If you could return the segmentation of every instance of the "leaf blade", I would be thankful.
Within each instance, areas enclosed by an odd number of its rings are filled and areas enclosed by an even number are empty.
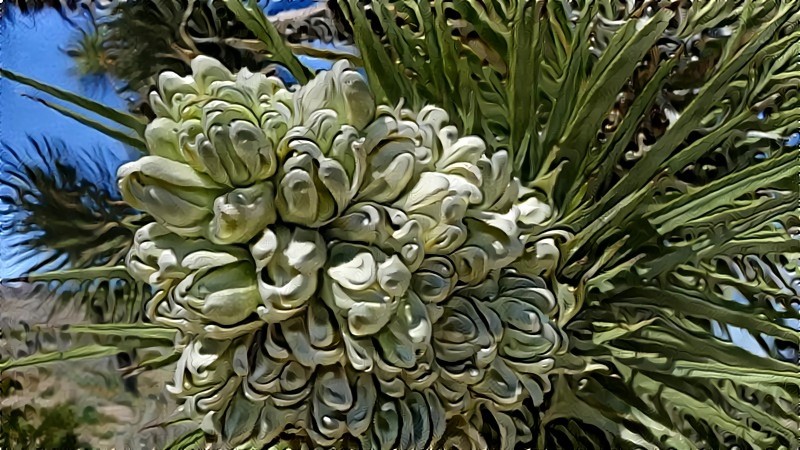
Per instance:
[[[114,109],[95,101],[56,87],[51,85],[46,84],[6,69],[0,68],[0,75],[21,84],[26,85],[59,99],[70,103],[99,115],[134,131],[138,136],[143,137],[146,125],[145,121],[130,114]]]

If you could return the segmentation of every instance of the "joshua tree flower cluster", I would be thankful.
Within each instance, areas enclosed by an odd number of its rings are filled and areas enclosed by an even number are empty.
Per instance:
[[[151,320],[178,329],[181,352],[172,389],[183,401],[185,411],[226,446],[284,441],[315,445],[372,448],[482,447],[493,432],[507,447],[531,439],[535,407],[542,403],[556,354],[565,350],[565,338],[553,320],[558,310],[553,288],[541,276],[548,268],[524,256],[527,247],[556,251],[548,242],[532,242],[527,229],[549,218],[549,208],[532,197],[520,203],[520,188],[504,151],[490,153],[480,137],[460,136],[444,111],[431,105],[418,111],[376,104],[364,77],[344,61],[300,88],[290,89],[278,79],[243,70],[234,75],[213,58],[197,57],[190,77],[163,72],[149,102],[158,116],[146,129],[149,155],[119,168],[119,185],[126,201],[156,219],[138,230],[126,263],[132,274],[157,289],[147,308]]]

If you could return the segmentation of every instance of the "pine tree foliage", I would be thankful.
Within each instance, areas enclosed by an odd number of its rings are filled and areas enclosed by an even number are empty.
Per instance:
[[[4,176],[0,180],[0,202],[3,206],[3,220],[0,234],[4,240],[5,267],[20,267],[25,274],[65,268],[70,269],[99,266],[112,267],[121,263],[130,248],[135,224],[144,218],[120,199],[110,167],[115,163],[103,155],[103,149],[93,149],[90,153],[100,157],[90,158],[85,151],[70,149],[64,142],[30,138],[28,146],[18,148],[7,145],[0,148],[0,167]],[[36,280],[35,276],[7,277],[1,282],[27,281],[49,284],[58,303],[73,302],[83,304],[92,317],[100,321],[125,321],[138,319],[143,299],[149,294],[144,283],[137,283],[122,273],[112,277],[99,277],[87,280]]]

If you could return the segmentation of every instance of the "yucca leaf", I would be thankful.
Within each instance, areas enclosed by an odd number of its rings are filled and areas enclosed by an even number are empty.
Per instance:
[[[624,323],[615,323],[595,322],[594,327],[598,330],[591,334],[591,340],[594,345],[601,345],[609,341],[623,337],[635,332],[644,327],[649,325],[654,322],[656,318],[649,319],[632,324]],[[578,326],[579,324],[585,326],[590,324],[584,323],[576,323],[572,326]]]
[[[370,82],[379,100],[393,105],[403,99],[406,105],[418,109],[427,104],[435,104],[445,109],[466,132],[493,136],[486,141],[491,145],[501,147],[507,144],[509,129],[507,119],[508,113],[506,89],[504,83],[508,65],[506,51],[499,51],[471,37],[459,36],[462,21],[449,21],[446,14],[461,14],[487,21],[478,27],[493,35],[487,39],[497,42],[508,39],[507,25],[499,25],[483,12],[484,5],[474,2],[452,2],[439,0],[432,2],[360,2],[353,0],[337,3],[353,30],[354,39]]]
[[[775,375],[779,377],[753,388],[761,389],[773,384],[780,389],[788,383],[795,383],[799,381],[797,372],[792,364],[756,355],[734,344],[717,339],[710,333],[696,330],[692,332],[685,330],[685,321],[690,319],[666,318],[657,318],[655,325],[642,327],[636,330],[635,335],[626,335],[620,340],[611,344],[604,344],[609,353],[630,367],[656,372],[681,372],[680,376],[703,378],[702,371],[719,372],[729,371],[729,379],[734,380],[738,377],[747,377],[757,373],[761,376]],[[747,371],[740,372],[729,362],[734,359],[739,362],[748,364]],[[636,359],[636,353],[649,354],[665,357],[664,358]],[[632,353],[622,347],[631,347],[631,343],[638,343],[637,352]],[[703,348],[687,351],[698,345]],[[670,361],[665,366],[664,361]]]
[[[652,277],[656,278],[675,269],[685,263],[698,263],[702,261],[710,261],[719,256],[754,255],[764,255],[786,253],[796,253],[800,247],[800,241],[791,239],[785,231],[774,231],[767,237],[749,238],[744,233],[750,230],[762,228],[768,220],[778,220],[782,214],[788,214],[791,218],[791,204],[787,204],[774,209],[747,217],[735,222],[735,228],[716,228],[712,230],[697,229],[691,232],[700,234],[704,239],[693,242],[685,242],[681,245],[673,244],[668,251],[642,259],[638,264],[638,270]]]
[[[429,62],[427,73],[434,92],[445,92],[446,89],[452,89],[453,87],[448,80],[448,74],[452,74],[454,68],[451,61],[442,56],[451,51],[451,43],[444,40],[448,36],[441,36],[441,30],[437,26],[434,10],[430,2],[408,3],[411,8],[416,7],[415,11],[419,16],[419,20],[423,34],[425,47]],[[454,102],[442,101],[443,107],[447,107]]]
[[[649,215],[651,222],[658,228],[660,233],[666,233],[683,222],[704,216],[708,212],[721,206],[728,205],[742,195],[779,180],[796,176],[800,168],[797,163],[797,156],[791,153],[786,154],[773,158],[744,170],[736,172],[706,185],[701,188],[691,191],[664,205]]]
[[[41,98],[24,95],[27,97],[42,104],[51,109],[84,125],[110,137],[122,143],[130,146],[144,153],[147,151],[145,142],[140,138],[120,130],[109,127],[101,122],[97,121],[58,104],[50,102]]]
[[[633,101],[628,112],[610,138],[595,152],[591,152],[583,169],[584,173],[589,175],[588,182],[584,184],[586,190],[583,196],[577,194],[576,189],[581,187],[581,182],[573,182],[572,192],[568,193],[574,195],[574,202],[590,198],[596,195],[600,184],[608,179],[610,173],[636,132],[646,111],[652,108],[658,96],[662,94],[664,83],[679,61],[684,49],[680,48],[674,57],[661,65],[642,91]],[[566,211],[564,223],[572,224],[578,229],[583,228],[584,224],[588,221],[583,214],[584,210],[581,206],[592,205],[587,201],[582,204],[571,204]]]
[[[68,333],[97,335],[98,336],[113,336],[118,337],[151,340],[161,340],[166,341],[166,344],[170,344],[175,340],[176,333],[174,329],[151,325],[152,324],[121,324],[106,324],[74,325],[68,326],[64,331]]]
[[[243,24],[260,40],[265,44],[268,50],[269,57],[275,62],[285,66],[300,84],[305,84],[313,75],[309,69],[303,66],[287,45],[272,23],[267,19],[263,12],[253,0],[224,0],[225,4],[236,17]]]
[[[67,269],[48,272],[31,274],[21,277],[5,279],[0,279],[3,283],[22,282],[55,281],[84,280],[92,280],[100,277],[105,278],[120,278],[129,279],[130,277],[125,266],[118,266],[104,267],[91,267],[76,269]]]
[[[736,130],[740,130],[755,126],[755,115],[750,111],[745,111],[727,120],[717,129],[692,143],[672,157],[669,160],[663,167],[671,171],[677,171],[694,161],[723,143],[729,139],[736,138]]]
[[[800,243],[796,240],[790,239],[784,234],[777,234],[769,238],[751,239],[731,239],[714,246],[709,246],[697,253],[699,257],[707,260],[719,255],[764,254],[788,254],[800,251]]]
[[[640,403],[618,399],[613,391],[600,391],[592,389],[593,385],[586,386],[587,392],[579,397],[575,395],[576,389],[568,383],[564,377],[560,377],[554,385],[553,401],[544,415],[538,448],[547,448],[544,441],[551,433],[547,426],[562,418],[569,418],[578,420],[580,424],[588,424],[605,431],[607,442],[598,442],[596,447],[618,448],[623,445],[635,448],[650,447],[660,440],[652,433],[638,433],[629,429],[631,423],[639,422],[645,426],[645,430],[655,430],[667,436],[666,443],[677,448],[696,449],[697,447],[686,437],[651,418],[643,411],[647,411],[645,406],[638,408],[632,404]],[[587,397],[597,401],[591,404],[586,402]]]
[[[588,221],[596,219],[610,204],[614,204],[640,187],[655,174],[661,164],[668,160],[670,155],[699,123],[709,108],[713,104],[712,100],[722,95],[727,91],[726,86],[733,77],[742,72],[764,44],[773,37],[777,29],[784,24],[793,10],[791,6],[781,4],[775,16],[765,25],[757,30],[752,30],[754,38],[750,40],[730,59],[725,61],[710,81],[704,85],[698,94],[680,115],[675,123],[671,124],[667,132],[636,165],[636,170],[629,173],[586,213]]]
[[[559,180],[566,180],[557,185],[553,193],[553,201],[561,205],[565,200],[567,191],[584,165],[587,157],[602,121],[617,99],[618,93],[627,81],[628,76],[646,53],[661,37],[672,15],[670,11],[660,10],[643,25],[638,21],[629,21],[616,32],[611,43],[602,56],[593,67],[591,76],[585,80],[588,92],[580,92],[580,98],[575,104],[571,117],[562,137],[557,142],[558,148],[550,158],[559,165],[564,160],[568,160],[559,176]]]
[[[653,289],[645,289],[629,293],[624,299],[607,300],[613,303],[623,305],[639,305],[643,308],[652,308],[657,310],[669,309],[691,317],[702,318],[708,320],[713,320],[788,340],[792,342],[800,342],[800,332],[773,322],[755,317],[749,313],[741,312],[734,308],[707,302],[700,296],[696,294],[671,292]]]
[[[508,98],[510,115],[509,119],[511,131],[510,139],[514,165],[520,171],[534,172],[538,167],[542,157],[538,134],[540,125],[534,120],[539,105],[538,92],[544,42],[541,19],[538,8],[531,5],[518,6],[512,25],[515,47],[509,58],[509,93]],[[525,151],[527,146],[530,151]],[[527,166],[524,170],[523,165]]]
[[[679,415],[690,413],[694,416],[702,418],[702,420],[710,425],[712,429],[720,429],[739,437],[743,441],[762,448],[768,448],[775,445],[776,438],[762,431],[758,431],[752,428],[739,426],[739,421],[729,415],[711,400],[702,401],[691,395],[670,387],[665,387],[663,382],[637,373],[630,383],[637,395],[644,397],[648,396],[662,399],[665,408],[673,409]]]
[[[125,351],[115,346],[93,345],[85,345],[76,348],[61,352],[38,353],[15,359],[11,359],[0,363],[0,373],[8,370],[34,366],[39,366],[61,361],[69,361],[91,359],[97,359],[115,355]]]
[[[346,6],[342,5],[343,9],[354,31],[353,37],[364,64],[370,84],[373,88],[377,98],[381,100],[391,102],[403,97],[407,97],[409,101],[414,101],[410,87],[398,72],[392,68],[393,61],[382,50],[382,45],[377,35],[373,33],[365,16],[360,10],[361,6],[356,0],[350,0]],[[403,51],[400,47],[397,51]]]
[[[646,216],[659,234],[666,235],[679,227],[686,230],[693,226],[702,227],[708,220],[721,220],[710,214],[716,210],[731,204],[743,195],[796,176],[800,168],[797,164],[795,155],[786,153],[743,170],[738,171],[701,187],[693,189],[658,207],[644,208],[642,204],[653,190],[653,184],[648,184],[610,208],[605,214],[582,229],[568,245],[565,261],[570,261],[581,252],[585,245],[593,243],[608,230],[616,228],[626,221],[632,222],[637,217],[630,214],[648,211]],[[705,242],[711,252],[726,252],[725,242],[742,232],[750,230],[792,209],[792,195],[768,201],[767,207],[750,207],[743,210],[727,209],[722,214],[728,227],[723,233],[728,236]],[[662,255],[661,260],[662,268],[649,273],[653,276],[670,266],[663,264],[667,258],[675,263],[685,260],[689,248],[682,254]],[[795,247],[788,243],[784,247],[787,251]],[[700,248],[694,247],[691,252],[698,252]],[[650,268],[655,269],[656,265],[651,263]],[[710,256],[700,252],[705,257]]]
[[[411,4],[401,3],[392,6],[392,11],[387,4],[376,2],[371,5],[372,11],[376,14],[384,28],[384,35],[381,40],[388,43],[387,48],[391,48],[396,58],[396,64],[400,64],[407,69],[406,77],[399,78],[399,85],[405,90],[411,90],[412,95],[406,95],[405,100],[414,106],[422,104],[424,100],[438,96],[430,89],[433,87],[419,82],[415,83],[414,81],[421,81],[429,76],[416,63],[416,56],[409,46],[410,42],[402,27],[397,24],[393,18],[404,12]],[[379,41],[377,49],[384,45]],[[357,2],[351,2],[352,6]],[[388,60],[385,56],[382,60]],[[391,72],[398,72],[396,69]]]
[[[92,112],[102,117],[132,130],[139,136],[143,136],[146,124],[144,120],[132,115],[109,107],[105,105],[87,98],[50,85],[45,84],[6,69],[0,68],[0,75],[43,92]]]
[[[104,267],[100,266],[77,269],[66,269],[40,273],[36,273],[14,278],[0,279],[0,283],[43,283],[56,299],[56,308],[61,308],[70,304],[81,304],[89,311],[89,316],[94,320],[106,322],[125,323],[135,322],[143,316],[144,303],[152,295],[149,287],[144,282],[133,280],[123,266],[114,266]]]
[[[737,291],[747,298],[755,298],[759,295],[770,296],[775,299],[782,297],[790,297],[793,293],[787,286],[779,285],[774,285],[774,279],[771,273],[764,279],[756,278],[752,280],[745,279],[727,274],[718,272],[709,265],[703,265],[702,269],[693,266],[685,265],[681,265],[676,268],[675,275],[678,280],[685,274],[689,279],[702,279],[709,285],[708,289],[716,289],[722,286],[726,286]],[[775,312],[771,305],[768,312]],[[760,314],[765,314],[767,311],[759,311]]]
[[[198,429],[181,436],[166,446],[164,450],[197,450],[206,448],[206,444],[205,433],[201,430]]]
[[[137,214],[128,206],[119,200],[112,172],[118,161],[112,154],[99,148],[86,150],[70,147],[65,142],[42,139],[29,139],[30,145],[22,147],[5,146],[0,151],[0,162],[2,169],[0,203],[7,205],[9,239],[5,242],[12,258],[7,263],[26,272],[57,268],[62,261],[74,267],[83,267],[96,264],[116,264],[128,250],[134,232],[127,226],[136,220]],[[38,257],[25,257],[25,252],[36,252]]]
[[[589,48],[582,44],[587,41],[592,18],[596,14],[597,3],[587,2],[574,29],[564,70],[557,81],[558,91],[554,93],[552,98],[554,105],[547,119],[547,124],[542,138],[544,151],[548,152],[547,156],[555,160],[555,154],[550,151],[557,144],[567,128],[570,116],[575,109],[580,95],[580,90],[584,75],[590,59]],[[539,177],[544,176],[548,168],[546,161],[533,176]]]
[[[144,360],[134,366],[129,367],[125,369],[126,376],[133,376],[143,372],[157,369],[168,366],[176,362],[180,357],[181,353],[178,351],[173,351],[164,355]]]
[[[673,430],[684,433],[688,437],[698,430],[671,415],[664,415],[658,405],[663,403],[672,407],[705,410],[709,413],[697,417],[723,429],[736,428],[738,416],[732,416],[730,410],[722,408],[734,408],[739,411],[752,411],[754,407],[745,403],[736,392],[723,393],[717,384],[722,381],[742,384],[763,390],[777,398],[788,399],[792,395],[780,386],[800,384],[800,379],[791,365],[753,355],[735,345],[720,342],[710,335],[697,337],[684,331],[687,327],[671,319],[658,319],[620,325],[624,330],[610,340],[604,340],[602,345],[610,351],[610,363],[619,369],[626,384],[607,378],[598,371],[592,376],[604,384],[588,381],[578,393],[583,402],[589,402],[596,410],[593,414],[602,414],[630,429],[631,425],[623,425],[628,421],[633,420],[645,426],[657,437],[663,433],[670,439],[680,438]],[[793,419],[789,411],[775,411],[770,414],[760,412],[747,416],[780,434]],[[639,400],[644,395],[643,386],[658,387],[659,395],[652,391],[647,397],[657,408],[652,410]],[[584,414],[574,415],[570,407],[571,402],[553,410],[591,423]],[[764,433],[739,435],[747,442],[774,438]],[[718,397],[702,399],[693,392],[699,389],[718,391]],[[749,367],[746,371],[725,362],[732,360]],[[630,303],[630,308],[639,308],[639,304],[635,301]],[[596,360],[602,360],[603,356],[595,355]],[[616,346],[605,345],[612,341]],[[692,360],[684,360],[688,355]]]

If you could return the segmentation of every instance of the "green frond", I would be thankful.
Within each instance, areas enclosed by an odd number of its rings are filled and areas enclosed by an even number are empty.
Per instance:
[[[45,106],[61,114],[120,142],[142,152],[146,152],[146,143],[139,137],[134,135],[108,126],[99,121],[86,116],[71,109],[38,97],[31,96],[24,94],[22,95]]]
[[[118,2],[98,24],[104,31],[102,46],[108,61],[110,73],[125,83],[127,89],[144,94],[154,83],[159,73],[169,70],[182,75],[190,73],[190,60],[200,54],[215,57],[233,72],[245,67],[255,72],[276,73],[276,65],[283,65],[300,80],[307,81],[312,73],[300,64],[294,54],[305,54],[311,51],[303,45],[302,40],[313,39],[329,42],[346,39],[344,32],[338,29],[327,9],[314,12],[309,16],[275,19],[274,24],[264,18],[260,8],[234,1],[228,6],[224,0],[201,2],[182,0],[164,0]]]
[[[150,348],[162,348],[172,345],[176,337],[175,331],[171,329],[144,323],[117,323],[109,324],[70,325],[57,328],[41,325],[33,326],[31,331],[38,333],[47,333],[51,341],[61,334],[75,336],[75,343],[70,343],[71,347],[62,351],[40,351],[24,356],[9,358],[0,363],[0,374],[9,370],[30,367],[39,367],[55,362],[76,360],[97,359],[122,353]],[[177,360],[175,352],[167,352],[166,354],[150,358],[134,364],[126,369],[129,375],[169,365]],[[80,340],[82,336],[90,337],[90,341]]]
[[[95,280],[99,278],[117,278],[130,279],[130,276],[124,266],[112,266],[108,267],[93,267],[74,269],[59,270],[41,273],[34,273],[21,277],[3,280],[5,282],[38,282],[43,281],[47,282],[54,281],[58,282],[73,281],[86,281]]]
[[[266,17],[254,0],[243,2],[239,0],[224,0],[225,5],[233,12],[236,18],[242,23],[265,45],[268,52],[267,56],[274,62],[285,66],[299,83],[306,84],[312,75],[311,71],[300,63],[276,28]]]
[[[21,254],[29,260],[13,260],[29,271],[58,264],[62,260],[74,267],[84,267],[96,264],[115,264],[120,261],[130,244],[133,235],[129,226],[138,216],[128,205],[121,202],[113,184],[113,176],[109,167],[116,162],[99,148],[81,153],[59,141],[29,139],[31,145],[19,148],[6,146],[0,149],[0,162],[3,174],[0,185],[5,189],[0,201],[7,206],[4,212],[12,226],[7,231],[9,239],[5,242],[12,254]],[[28,256],[29,251],[37,251],[37,257]],[[32,260],[39,264],[27,264]]]
[[[89,111],[105,119],[113,122],[120,126],[133,131],[138,138],[131,139],[138,139],[142,138],[146,124],[142,119],[128,113],[114,109],[93,100],[87,98],[50,85],[45,84],[6,69],[0,68],[0,75],[16,82],[33,88],[78,107]],[[94,128],[103,133],[109,131],[105,128]],[[51,103],[44,103],[48,106],[54,105]],[[143,142],[137,148],[143,148]],[[85,125],[93,126],[88,123],[84,122]],[[64,109],[56,111],[62,112]],[[111,138],[116,138],[112,134]]]
[[[125,370],[126,375],[133,376],[148,371],[152,371],[169,366],[179,360],[181,352],[173,351],[162,355],[142,360],[143,361],[138,362]]]
[[[796,225],[800,168],[796,149],[785,146],[800,120],[797,94],[800,5],[788,1],[676,2],[662,7],[636,1],[628,11],[615,2],[511,2],[431,1],[363,2],[338,2],[351,27],[369,78],[385,101],[393,104],[403,98],[415,106],[431,103],[444,107],[467,130],[513,153],[516,173],[551,204],[556,216],[552,227],[567,234],[553,282],[571,342],[571,353],[588,361],[585,373],[560,376],[543,422],[539,448],[724,448],[788,448],[800,438],[791,404],[797,401],[800,382],[796,367],[782,361],[774,348],[800,344],[800,332],[787,324],[800,316],[792,304],[798,298],[796,261],[800,246],[789,231]],[[736,327],[760,343],[760,357],[719,337],[718,327]]]
[[[122,261],[133,240],[132,226],[142,217],[119,199],[109,167],[114,162],[102,153],[91,158],[70,154],[71,149],[59,142],[33,140],[27,149],[4,147],[0,156],[4,176],[0,184],[5,189],[0,199],[7,206],[4,214],[11,227],[3,230],[9,265],[15,265],[28,275],[12,279],[6,278],[2,282],[24,282],[49,285],[58,304],[76,303],[85,305],[91,316],[106,320],[139,317],[142,302],[149,294],[149,289],[142,283],[136,282],[123,270],[113,270],[113,266]],[[46,274],[41,272],[55,269],[63,269]]]
[[[395,104],[404,98],[407,105],[417,109],[427,104],[434,104],[445,109],[466,133],[475,133],[492,136],[486,141],[493,146],[507,146],[509,126],[506,120],[508,111],[507,93],[502,81],[508,71],[507,49],[511,48],[509,42],[511,12],[498,16],[479,12],[473,2],[362,2],[355,0],[338,3],[342,15],[348,22],[372,87],[381,102]],[[472,39],[469,31],[486,33],[487,43]],[[460,21],[448,19],[448,15],[466,18]]]
[[[206,448],[205,433],[201,430],[195,430],[177,438],[176,440],[168,444],[165,448],[165,450],[200,450]]]
[[[84,280],[70,279],[62,281],[55,281],[47,283],[48,287],[61,302],[80,305],[92,313],[90,317],[97,321],[109,321],[126,323],[138,320],[143,316],[145,303],[152,295],[150,288],[143,283],[125,278],[107,277],[100,277]]]
[[[92,324],[90,325],[76,325],[68,326],[64,331],[68,333],[93,335],[94,336],[110,336],[148,340],[163,340],[169,345],[175,340],[176,333],[173,329],[145,324]]]
[[[88,312],[88,317],[94,321],[124,324],[135,322],[143,317],[145,303],[152,295],[151,290],[146,284],[133,279],[122,268],[111,266],[64,270],[42,273],[34,273],[21,277],[0,280],[3,284],[16,283],[29,283],[43,285],[52,295],[57,310],[71,305],[78,305]]]
[[[653,292],[613,302],[607,319],[626,321],[621,323],[604,323],[599,316],[588,316],[572,325],[594,343],[579,342],[575,344],[596,362],[604,362],[609,371],[593,371],[582,382],[584,387],[562,384],[563,393],[555,392],[554,405],[548,410],[549,420],[568,417],[595,425],[598,418],[604,418],[634,436],[660,448],[659,442],[678,448],[703,447],[697,437],[702,437],[711,448],[723,448],[735,443],[746,448],[787,448],[799,435],[790,425],[799,419],[792,407],[800,380],[794,365],[756,356],[737,346],[720,340],[683,315],[683,311],[662,305],[653,307]],[[585,411],[570,408],[575,403],[589,405]],[[578,381],[564,378],[560,383],[574,383]],[[711,314],[722,322],[728,318]]]
[[[89,359],[97,359],[109,356],[113,356],[123,351],[116,346],[98,345],[83,345],[72,349],[61,352],[53,352],[37,353],[23,357],[0,362],[0,374],[9,370],[35,366],[40,366],[59,361],[71,361]]]

